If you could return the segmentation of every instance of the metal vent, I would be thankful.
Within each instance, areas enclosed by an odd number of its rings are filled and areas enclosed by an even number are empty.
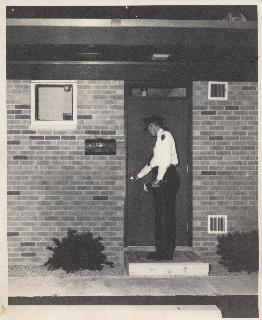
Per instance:
[[[211,100],[227,100],[228,98],[228,83],[226,82],[213,82],[213,81],[208,83],[208,99]]]
[[[227,233],[227,216],[225,215],[209,215],[208,218],[208,233]]]

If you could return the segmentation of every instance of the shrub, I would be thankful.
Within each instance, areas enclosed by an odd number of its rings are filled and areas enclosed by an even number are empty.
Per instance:
[[[216,253],[221,256],[220,263],[227,267],[230,272],[236,271],[237,272],[242,271],[246,271],[250,273],[258,270],[259,264],[259,249],[258,232],[259,231],[255,230],[250,232],[239,232],[229,233],[228,235],[218,236],[218,242],[217,249]]]
[[[54,253],[52,255],[44,265],[50,270],[60,269],[60,267],[68,273],[83,269],[96,270],[102,270],[105,264],[113,268],[114,264],[107,259],[106,255],[102,252],[105,248],[101,242],[102,238],[98,237],[94,238],[91,232],[85,232],[79,233],[75,230],[68,229],[67,236],[61,239],[61,241],[57,238],[53,238],[52,241],[56,244],[46,248]]]

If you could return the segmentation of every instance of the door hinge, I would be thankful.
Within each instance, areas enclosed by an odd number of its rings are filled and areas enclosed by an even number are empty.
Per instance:
[[[187,163],[187,165],[187,170],[186,168],[187,172],[188,174],[189,168]]]
[[[189,225],[187,221],[187,231],[189,231]]]

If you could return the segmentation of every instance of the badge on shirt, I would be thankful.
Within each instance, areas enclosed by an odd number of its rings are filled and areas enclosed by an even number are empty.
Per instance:
[[[161,137],[162,142],[165,138],[165,134],[162,134]]]

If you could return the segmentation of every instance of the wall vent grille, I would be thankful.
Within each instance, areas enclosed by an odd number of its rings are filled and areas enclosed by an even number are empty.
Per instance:
[[[209,215],[208,218],[208,233],[227,233],[227,216],[225,215]]]
[[[208,100],[227,100],[228,98],[228,83],[226,82],[218,82],[210,81],[212,82],[208,82]]]

